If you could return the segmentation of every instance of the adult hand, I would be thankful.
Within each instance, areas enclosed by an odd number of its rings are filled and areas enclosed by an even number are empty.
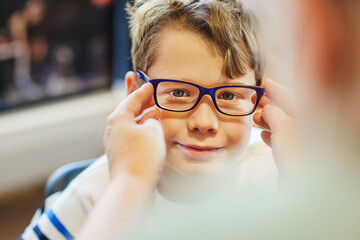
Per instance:
[[[259,111],[254,114],[254,122],[259,126],[265,129],[261,134],[263,141],[272,148],[274,158],[280,170],[291,171],[297,171],[299,168],[299,151],[300,147],[296,124],[294,117],[294,103],[290,90],[283,86],[270,80],[266,80],[264,85],[265,93],[261,99],[259,105]]]
[[[159,112],[156,108],[142,115],[144,110],[154,105],[153,94],[153,88],[150,84],[146,84],[132,93],[120,104],[108,118],[104,138],[104,147],[109,161],[111,180],[103,195],[95,205],[95,207],[77,238],[89,240],[96,239],[126,239],[136,228],[146,215],[152,203],[154,191],[162,169],[164,164],[166,151],[162,128],[159,122],[155,119],[159,118]]]
[[[154,106],[153,93],[153,88],[151,84],[144,84],[143,86],[132,93],[121,103],[107,119],[104,141],[105,152],[109,160],[110,172],[112,178],[120,174],[128,174],[146,182],[151,183],[155,186],[164,165],[166,150],[162,127],[157,120],[160,115],[159,110],[155,108],[142,115],[143,111]]]

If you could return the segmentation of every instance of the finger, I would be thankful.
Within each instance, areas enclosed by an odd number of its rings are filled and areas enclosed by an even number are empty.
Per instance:
[[[146,120],[151,118],[154,119],[158,120],[160,116],[160,112],[159,109],[157,109],[154,105],[154,107],[150,109],[143,114],[142,114],[138,117],[135,119],[138,124],[143,124]]]
[[[265,129],[270,130],[270,128],[268,124],[267,124],[263,118],[262,114],[262,110],[261,112],[256,112],[253,117],[254,121],[254,122],[257,126],[258,127]]]
[[[267,131],[262,131],[261,133],[261,137],[265,144],[267,144],[270,148],[271,146],[271,133]]]
[[[118,116],[125,117],[129,119],[134,119],[138,116],[146,109],[152,107],[155,103],[153,97],[153,88],[151,84],[150,83],[146,83],[138,89],[136,90],[125,98],[118,106],[110,116]]]
[[[262,117],[265,122],[269,127],[269,128],[273,133],[281,129],[282,125],[289,119],[289,116],[279,107],[275,105],[271,104],[264,105]]]
[[[258,108],[262,108],[267,104],[271,103],[270,99],[269,98],[265,93],[261,98],[258,105]]]
[[[264,85],[266,97],[269,98],[272,103],[278,106],[283,109],[289,115],[293,116],[294,114],[294,105],[293,94],[290,88],[288,88],[280,84],[275,82],[270,79],[269,79],[265,81]]]

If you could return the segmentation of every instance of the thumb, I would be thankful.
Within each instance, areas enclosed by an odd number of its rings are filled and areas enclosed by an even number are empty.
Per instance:
[[[138,116],[146,109],[152,107],[155,103],[154,104],[153,93],[153,88],[151,84],[150,83],[146,83],[138,89],[133,92],[122,101],[113,112],[110,116],[116,118],[116,116],[120,116],[126,119],[134,120],[137,116]]]

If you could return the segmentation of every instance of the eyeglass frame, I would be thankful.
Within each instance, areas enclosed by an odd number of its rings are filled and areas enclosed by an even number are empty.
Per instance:
[[[138,77],[147,83],[152,83],[154,90],[154,99],[156,104],[159,108],[167,111],[176,112],[185,112],[193,110],[199,103],[204,95],[208,95],[210,96],[217,111],[225,115],[237,117],[246,116],[250,115],[254,113],[258,105],[260,100],[264,93],[264,88],[255,86],[243,85],[223,85],[209,88],[205,87],[189,82],[181,80],[167,79],[153,79],[148,76],[143,72],[141,70],[137,70]],[[172,82],[185,83],[197,87],[199,90],[199,94],[198,98],[193,107],[189,109],[185,110],[176,110],[168,109],[163,107],[158,103],[156,94],[157,88],[160,83],[165,82]],[[252,111],[248,113],[244,114],[237,115],[231,114],[226,113],[220,110],[216,102],[216,98],[215,94],[217,90],[222,88],[226,88],[229,87],[235,87],[252,89],[256,91],[257,95],[256,101]]]

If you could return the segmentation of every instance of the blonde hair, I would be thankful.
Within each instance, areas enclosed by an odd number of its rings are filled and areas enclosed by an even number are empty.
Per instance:
[[[231,79],[241,76],[250,70],[254,70],[257,85],[260,84],[264,71],[265,65],[265,61],[261,43],[258,37],[258,26],[256,16],[238,0],[135,0],[132,4],[128,3],[128,7],[130,34],[132,41],[132,47],[131,51],[133,70],[141,70],[146,72],[153,62],[156,56],[156,50],[161,31],[167,27],[174,26],[189,30],[199,34],[216,45],[224,57],[224,63],[223,72]]]

